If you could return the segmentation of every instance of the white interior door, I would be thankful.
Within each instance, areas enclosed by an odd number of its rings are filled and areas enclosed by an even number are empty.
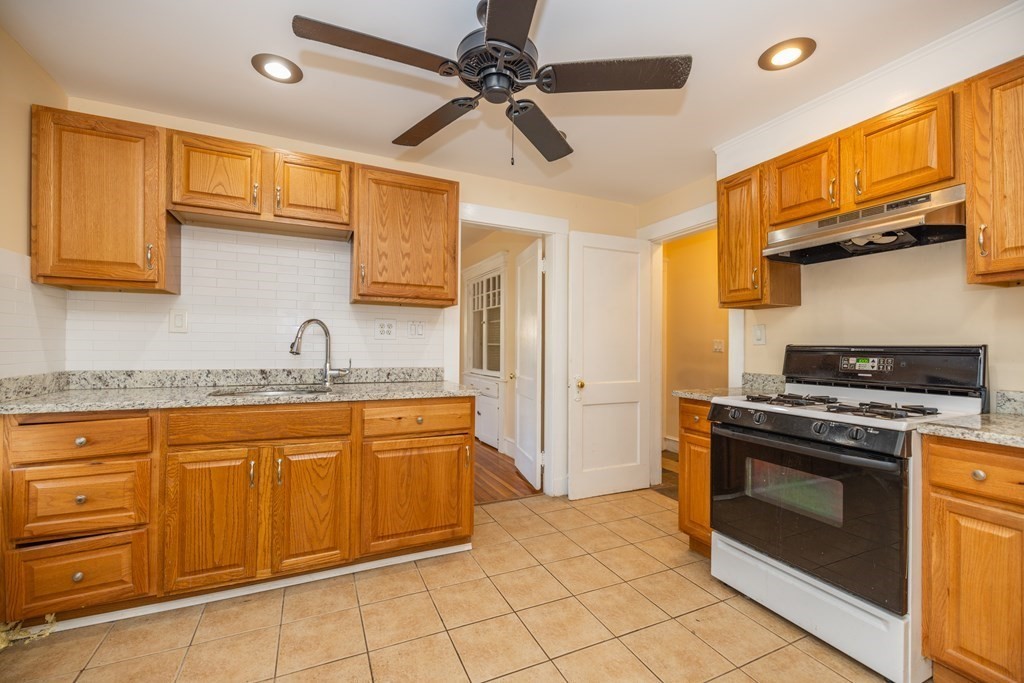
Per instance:
[[[569,497],[575,499],[647,487],[650,483],[650,243],[634,239],[576,232],[570,233],[569,265]]]
[[[542,314],[543,278],[542,267],[543,249],[542,240],[538,240],[516,257],[516,315],[514,323],[516,327],[516,349],[514,391],[515,400],[514,413],[514,456],[516,467],[535,489],[541,488],[541,438],[542,410],[541,394],[542,388],[543,318]]]

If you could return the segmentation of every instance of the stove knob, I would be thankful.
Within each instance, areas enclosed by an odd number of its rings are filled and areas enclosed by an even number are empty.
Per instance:
[[[729,418],[734,420],[738,420],[742,417],[742,412],[738,407],[730,409],[728,414]]]
[[[859,427],[854,427],[849,430],[847,434],[848,438],[854,441],[858,441],[864,438],[866,434],[865,430]]]
[[[759,425],[764,423],[767,419],[767,415],[763,412],[756,412],[753,417],[754,423]]]
[[[815,421],[811,426],[812,432],[818,435],[824,435],[828,431],[829,427],[825,422],[819,421]]]

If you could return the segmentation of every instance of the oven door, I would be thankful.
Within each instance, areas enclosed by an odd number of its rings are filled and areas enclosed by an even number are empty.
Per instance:
[[[712,433],[712,529],[898,615],[907,614],[907,460],[726,425],[715,424]]]

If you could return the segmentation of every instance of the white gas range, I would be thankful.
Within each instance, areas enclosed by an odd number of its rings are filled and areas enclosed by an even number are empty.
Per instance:
[[[921,656],[921,457],[916,425],[929,420],[979,413],[986,409],[986,347],[789,347],[783,364],[787,382],[784,394],[715,397],[712,402],[712,574],[891,680],[918,683],[930,677],[930,663]]]

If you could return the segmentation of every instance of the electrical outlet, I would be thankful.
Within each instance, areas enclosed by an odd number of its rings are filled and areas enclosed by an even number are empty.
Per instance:
[[[376,319],[374,322],[374,339],[381,340],[391,340],[396,338],[397,334],[396,326],[396,321],[392,319]]]
[[[712,353],[724,353],[724,341],[720,339],[712,339]]]
[[[753,326],[753,338],[752,345],[766,345],[766,325],[762,324]]]
[[[171,309],[168,320],[168,329],[170,333],[187,333],[189,329],[188,326],[188,313],[186,310],[176,309]]]
[[[408,338],[423,338],[425,335],[425,324],[421,321],[408,321]]]

